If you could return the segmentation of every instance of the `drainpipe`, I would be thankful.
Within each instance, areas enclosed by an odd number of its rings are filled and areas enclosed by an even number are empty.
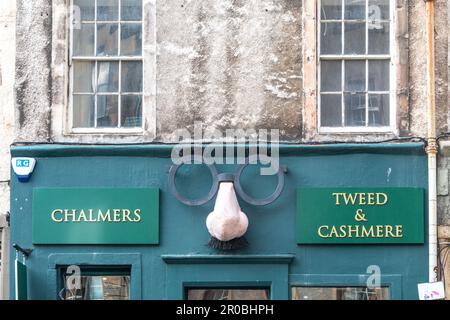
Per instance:
[[[429,237],[428,241],[429,247],[429,282],[433,282],[437,281],[437,196],[437,156],[438,150],[437,146],[436,133],[435,102],[434,54],[434,0],[425,0],[426,4],[426,15],[427,61],[427,116],[428,120],[427,141],[427,145],[426,152],[428,156],[428,170],[429,188],[428,211],[429,219],[428,224],[428,228]]]

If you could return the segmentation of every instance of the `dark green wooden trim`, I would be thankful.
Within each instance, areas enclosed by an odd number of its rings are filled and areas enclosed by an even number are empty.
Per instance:
[[[125,145],[93,145],[59,144],[35,144],[37,145],[17,146],[11,146],[11,155],[14,157],[50,157],[101,156],[117,156],[140,157],[165,157],[169,158],[174,144],[147,144]],[[348,143],[312,145],[294,144],[279,144],[279,154],[285,156],[299,156],[316,155],[339,154],[364,153],[379,154],[406,154],[425,155],[424,143],[411,143],[370,143],[364,144]],[[211,143],[210,147],[216,146]],[[208,146],[205,143],[203,147]],[[245,149],[248,150],[248,144]]]
[[[291,254],[278,254],[273,255],[161,255],[162,260],[168,264],[288,264],[292,262],[295,256]]]

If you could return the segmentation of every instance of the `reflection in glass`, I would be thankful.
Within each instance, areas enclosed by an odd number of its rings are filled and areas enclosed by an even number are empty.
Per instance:
[[[389,20],[390,17],[389,12],[389,0],[369,0],[369,6],[368,10],[369,10],[368,14],[369,20]]]
[[[369,62],[369,80],[368,78],[369,91],[389,91],[389,78],[390,80],[389,73],[389,60],[373,60]]]
[[[97,20],[100,21],[117,21],[118,19],[118,0],[97,0]]]
[[[389,38],[390,34],[389,29],[389,22],[376,22],[369,25],[369,31],[368,29],[369,37],[369,44],[368,48],[369,54],[389,54]]]
[[[365,23],[355,23],[344,23],[345,32],[344,36],[345,50],[344,48],[345,54],[365,54],[365,43],[366,33],[365,29],[366,25]]]
[[[142,24],[133,24],[127,23],[129,24],[121,24],[121,55],[132,56],[137,56],[142,54]]]
[[[142,20],[142,0],[122,0],[121,3],[121,20],[124,21],[138,21]]]
[[[344,17],[346,20],[365,19],[366,17],[365,8],[366,10],[366,0],[345,0],[345,10]]]
[[[119,62],[98,62],[98,68],[97,75],[98,79],[97,86],[97,92],[118,92]]]
[[[332,61],[324,60],[321,64],[321,92],[332,92],[341,91],[341,77],[342,61]]]
[[[118,55],[118,24],[102,24],[100,22],[97,26],[97,56],[114,56]]]
[[[389,300],[389,288],[385,287],[378,288],[354,287],[293,287],[291,293],[292,300]]]
[[[342,48],[341,38],[342,26],[341,22],[328,22],[324,23],[321,23],[321,42],[320,46],[321,54],[341,54]]]
[[[340,0],[322,0],[321,3],[321,19],[324,20],[338,20],[342,19],[342,1]]]
[[[73,56],[92,56],[94,53],[94,48],[95,34],[94,36],[95,28],[95,24],[81,24],[79,29],[73,29]]]
[[[357,93],[344,93],[345,113],[345,126],[366,126],[366,95]]]
[[[321,113],[320,117],[321,121],[321,126],[328,127],[338,127],[342,125],[342,115],[341,100],[342,94],[321,94]]]
[[[122,127],[142,127],[142,95],[123,95],[121,98],[121,121]]]
[[[78,21],[78,20],[85,21],[93,21],[95,18],[95,2],[91,0],[74,0],[73,4],[75,8],[74,8],[73,12],[75,20]],[[79,14],[79,17],[75,15]]]
[[[95,108],[94,95],[73,95],[73,127],[78,128],[86,128],[94,126]]]
[[[369,111],[369,126],[388,126],[390,121],[389,108],[389,94],[369,94],[369,107],[368,105]]]
[[[366,69],[365,67],[366,61],[362,60],[363,61],[345,61],[345,91],[349,91],[353,92],[358,91],[365,91],[365,85]]]
[[[212,289],[187,289],[187,300],[269,300],[269,289]]]
[[[142,92],[142,61],[131,61],[127,62],[123,61],[122,64],[122,77],[121,82],[122,92]]]
[[[97,127],[117,127],[118,125],[119,114],[118,109],[118,95],[98,95],[97,98]]]
[[[95,63],[91,62],[73,61],[73,89],[75,93],[89,93],[93,92],[94,87],[94,83],[93,79],[95,79],[94,75],[94,71]]]
[[[65,294],[64,296],[65,300],[130,300],[130,276],[81,276],[81,289],[65,289]]]

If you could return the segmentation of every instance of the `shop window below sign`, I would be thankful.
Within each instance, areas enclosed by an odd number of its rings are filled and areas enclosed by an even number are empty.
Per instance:
[[[360,287],[293,287],[291,292],[292,300],[389,300],[389,288],[385,287],[376,288]]]
[[[222,289],[218,288],[210,288],[206,289],[202,288],[190,288],[186,290],[186,294],[187,300],[270,300],[269,289],[264,288],[258,289],[232,289],[226,288]]]
[[[131,278],[129,274],[124,273],[104,272],[105,273],[99,272],[82,272],[79,281],[73,279],[73,275],[63,275],[64,285],[63,289],[60,293],[60,298],[66,300],[130,300],[130,282]]]

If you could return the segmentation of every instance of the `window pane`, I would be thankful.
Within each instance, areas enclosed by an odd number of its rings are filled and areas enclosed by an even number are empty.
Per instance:
[[[142,92],[142,62],[122,62],[122,81],[121,79],[122,92]]]
[[[345,61],[345,91],[349,91],[353,92],[358,91],[365,91],[365,79],[366,73],[365,75],[366,70],[365,66],[366,62],[364,61]]]
[[[100,21],[117,21],[118,19],[118,0],[97,0],[97,20]]]
[[[334,288],[326,287],[293,287],[291,292],[292,300],[389,300],[389,288],[375,288],[371,289],[363,287],[338,287]]]
[[[366,104],[365,102],[366,98],[366,94],[358,94],[344,93],[345,113],[345,126],[366,126]]]
[[[73,95],[73,127],[78,128],[85,128],[94,127],[95,106],[94,99],[94,95]]]
[[[376,22],[373,24],[369,24],[369,54],[389,54],[389,22]]]
[[[390,16],[389,11],[389,0],[369,0],[369,10],[368,17],[369,15],[369,20],[389,20]]]
[[[81,24],[79,29],[73,29],[73,56],[94,56],[94,45],[95,37],[94,39],[95,24]]]
[[[389,94],[369,94],[369,126],[389,126],[390,119],[389,110]]]
[[[366,4],[366,0],[345,0],[345,9],[344,18],[347,20],[352,19],[364,19],[366,18],[365,13]]]
[[[321,23],[321,37],[320,42],[321,50],[321,54],[341,54],[342,47],[341,42],[341,37],[342,27],[341,23],[331,22],[327,23]]]
[[[93,21],[95,18],[95,2],[91,0],[74,0],[73,5],[74,6],[73,11],[74,17],[76,21]]]
[[[98,73],[97,92],[118,92],[119,62],[98,62]]]
[[[97,24],[97,56],[114,56],[118,55],[118,24]]]
[[[85,62],[73,61],[73,83],[74,88],[73,89],[75,93],[88,93],[93,92],[94,84],[93,78],[95,79],[94,73],[95,63],[91,62]]]
[[[142,28],[141,24],[121,24],[121,55],[142,55]]]
[[[187,299],[190,300],[269,300],[269,289],[187,289]]]
[[[341,91],[341,77],[342,61],[321,61],[321,91],[324,92],[337,91]]]
[[[97,127],[118,127],[118,96],[110,96],[99,95],[97,98]]]
[[[390,82],[389,73],[389,60],[373,60],[369,62],[369,81],[368,83],[369,87],[369,91],[389,91],[389,80]]]
[[[342,117],[341,98],[341,94],[321,94],[321,126],[328,127],[338,127],[342,126]]]
[[[341,20],[342,18],[342,1],[340,0],[322,0],[321,3],[321,19],[324,20]]]
[[[123,95],[121,98],[121,121],[122,127],[142,127],[142,95]]]
[[[138,21],[142,20],[142,0],[122,0],[121,3],[121,20],[128,21]]]
[[[365,23],[345,23],[344,27],[345,29],[344,39],[345,47],[345,54],[365,54],[365,40],[366,36],[365,27]]]
[[[129,300],[130,290],[130,276],[81,276],[81,288],[77,289],[65,289],[65,300]],[[67,277],[65,282],[67,284]]]

